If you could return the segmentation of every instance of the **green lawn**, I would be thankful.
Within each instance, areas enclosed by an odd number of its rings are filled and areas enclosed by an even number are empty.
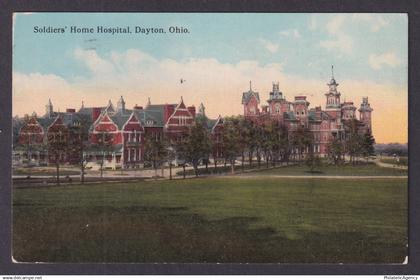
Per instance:
[[[13,168],[13,175],[29,175],[48,176],[56,176],[56,170],[53,168],[41,168],[35,167],[37,168]],[[60,170],[60,176],[73,175],[80,175],[80,170]]]
[[[380,161],[385,163],[397,165],[406,166],[408,165],[408,157],[400,157],[400,161],[398,162],[397,163],[396,159],[390,157],[388,158],[384,158],[380,159]]]
[[[309,166],[304,165],[296,166],[298,165],[289,166],[285,166],[277,168],[266,170],[256,171],[255,174],[268,175],[310,175],[314,176],[318,175],[347,176],[403,176],[408,174],[407,170],[403,170],[391,168],[381,167],[378,166],[374,163],[360,163],[356,165],[347,164],[335,166],[333,165],[323,165],[316,167],[311,174]]]
[[[282,178],[202,178],[185,180],[93,185],[34,189],[15,189],[13,204],[13,256],[17,261],[34,262],[259,262],[320,263],[402,263],[407,253],[407,179],[371,179],[347,180],[325,179],[283,179]]]

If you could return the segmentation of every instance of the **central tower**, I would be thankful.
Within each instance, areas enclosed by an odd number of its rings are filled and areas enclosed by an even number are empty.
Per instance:
[[[341,114],[341,109],[340,98],[341,94],[337,89],[338,85],[339,85],[336,81],[334,77],[333,66],[331,66],[331,70],[332,76],[330,82],[327,84],[329,88],[329,92],[325,93],[326,99],[326,110],[331,116],[336,118],[340,118]]]

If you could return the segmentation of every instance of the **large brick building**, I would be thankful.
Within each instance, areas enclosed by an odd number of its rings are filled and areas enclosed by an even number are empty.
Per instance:
[[[213,143],[213,159],[223,160],[223,119],[220,115],[217,119],[206,118],[204,105],[200,104],[198,112],[194,106],[186,106],[181,96],[178,104],[152,104],[150,98],[145,107],[135,105],[133,109],[127,109],[122,95],[115,106],[109,101],[107,105],[102,107],[85,107],[83,101],[79,110],[69,109],[62,113],[54,111],[52,101],[48,101],[44,116],[38,117],[35,113],[22,119],[15,117],[13,121],[14,135],[14,164],[32,163],[36,165],[48,164],[54,161],[46,143],[49,136],[64,135],[73,143],[81,140],[77,132],[82,123],[88,128],[86,132],[88,145],[83,154],[90,167],[97,167],[104,157],[104,166],[111,168],[122,168],[141,167],[144,162],[145,137],[160,138],[164,137],[173,143],[181,140],[195,120],[199,118],[205,121]],[[273,83],[272,91],[268,95],[267,104],[261,105],[260,96],[258,92],[253,91],[251,83],[248,91],[244,92],[242,96],[242,102],[244,110],[244,117],[253,121],[258,125],[268,119],[276,120],[288,128],[289,136],[300,127],[309,130],[313,135],[313,152],[324,157],[328,151],[328,145],[336,136],[343,140],[346,136],[346,127],[353,120],[357,120],[358,129],[363,133],[371,130],[371,116],[372,110],[367,97],[364,97],[360,106],[358,120],[356,114],[356,108],[352,102],[348,101],[341,103],[337,80],[333,76],[328,84],[328,90],[325,94],[326,102],[324,111],[319,107],[309,108],[310,103],[305,96],[295,96],[293,101],[288,101],[280,90],[279,83]],[[60,162],[73,163],[80,162],[81,154],[71,150],[60,156]]]
[[[34,112],[31,116],[26,116],[22,119],[16,117],[13,121],[14,133],[14,152],[13,160],[15,165],[27,163],[28,158],[33,165],[46,165],[54,161],[46,144],[50,134],[59,132],[67,137],[69,141],[77,141],[78,135],[71,134],[83,121],[88,129],[88,143],[84,153],[88,167],[97,168],[104,156],[104,167],[114,168],[129,168],[142,166],[144,162],[144,153],[145,137],[160,138],[164,136],[172,143],[179,141],[183,138],[198,115],[204,117],[207,123],[209,132],[220,140],[220,135],[221,116],[215,121],[204,116],[204,105],[200,104],[200,111],[197,115],[195,106],[186,106],[182,98],[178,104],[152,104],[149,100],[145,107],[135,105],[133,109],[127,109],[122,95],[115,106],[109,101],[107,105],[102,107],[85,107],[83,103],[79,110],[69,109],[62,113],[54,111],[51,100],[47,102],[45,114],[39,118]],[[82,156],[70,150],[60,156],[62,163],[78,163]],[[215,145],[216,154],[221,157],[221,146]]]
[[[341,95],[337,88],[338,84],[333,76],[328,84],[328,90],[325,94],[326,100],[325,108],[323,111],[321,107],[309,108],[310,104],[306,96],[295,96],[293,101],[287,101],[279,87],[279,83],[274,83],[268,99],[267,104],[260,107],[260,98],[259,93],[252,90],[251,81],[249,90],[243,93],[242,98],[242,102],[244,110],[244,116],[258,123],[267,118],[277,120],[288,128],[289,132],[293,132],[300,127],[306,128],[312,132],[314,141],[313,148],[313,152],[321,156],[327,156],[327,145],[336,137],[343,139],[346,137],[346,130],[351,120],[357,120],[358,130],[361,133],[372,132],[371,117],[372,109],[368,101],[368,97],[363,98],[359,110],[359,119],[357,119],[356,112],[356,108],[353,102],[349,101],[341,103],[340,99]]]

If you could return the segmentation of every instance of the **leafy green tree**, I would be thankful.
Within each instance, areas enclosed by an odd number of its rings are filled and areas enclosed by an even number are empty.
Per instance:
[[[191,163],[194,169],[195,175],[198,176],[198,166],[202,160],[203,161],[208,160],[209,156],[212,152],[212,148],[210,136],[206,127],[202,122],[195,122],[190,128],[188,134],[184,143],[185,147],[185,158],[186,162]]]
[[[69,138],[69,144],[70,154],[77,159],[78,164],[80,168],[80,181],[83,185],[85,181],[85,169],[87,162],[86,155],[86,151],[89,145],[89,138],[88,140],[89,135],[88,130],[89,130],[90,122],[88,116],[80,115],[77,123],[69,128],[70,137]]]
[[[313,145],[310,145],[307,156],[305,162],[306,165],[310,168],[310,172],[313,173],[315,170],[317,166],[318,168],[321,164],[321,159],[316,155],[315,154],[313,150]]]
[[[275,126],[273,122],[274,121],[268,120],[263,123],[261,133],[261,145],[262,151],[264,155],[266,163],[266,166],[268,169],[270,160],[272,157],[272,153],[273,149],[276,144],[275,133]]]
[[[351,119],[346,125],[346,133],[345,150],[348,155],[349,155],[351,164],[355,164],[356,163],[356,159],[362,152],[362,148],[363,138],[360,134],[360,123],[361,122],[356,119]]]
[[[345,151],[343,141],[341,141],[338,137],[334,137],[334,139],[328,144],[327,149],[329,159],[336,165],[340,164],[343,160],[344,155]]]
[[[260,139],[258,139],[259,135],[259,130],[258,132],[257,127],[253,121],[249,120],[246,120],[248,121],[244,123],[247,127],[248,135],[248,139],[247,143],[248,145],[247,149],[248,153],[248,157],[249,167],[252,168],[253,159],[254,153],[259,145]]]
[[[368,131],[363,135],[362,146],[362,154],[368,161],[368,157],[371,156],[375,155],[375,147],[374,149],[375,140],[370,131]]]
[[[97,139],[97,144],[95,145],[98,149],[101,155],[99,163],[100,165],[100,178],[103,178],[103,169],[105,162],[106,158],[112,150],[113,144],[113,138],[112,134],[106,131],[103,131],[98,134]]]
[[[313,141],[313,135],[309,129],[308,128],[299,126],[292,134],[292,138],[291,142],[292,146],[295,150],[297,150],[298,157],[298,161],[301,162],[303,157],[303,155],[309,147],[310,146],[312,145]]]
[[[186,176],[186,169],[185,171],[187,160],[187,156],[188,150],[187,152],[188,147],[188,143],[184,137],[182,140],[177,142],[173,145],[175,153],[176,158],[178,165],[181,165],[183,169],[183,177],[185,180]]]
[[[60,183],[60,166],[65,160],[68,149],[68,129],[64,126],[51,127],[47,134],[47,141],[48,151],[50,159],[54,162],[56,169],[56,183],[59,187]]]
[[[235,162],[237,157],[240,152],[240,145],[238,145],[239,137],[240,139],[240,134],[238,130],[238,123],[236,118],[232,117],[225,119],[223,133],[224,155],[225,161],[230,162],[231,168],[231,173],[234,174],[234,168]]]
[[[163,164],[167,159],[168,150],[168,146],[166,142],[163,138],[159,137],[154,137],[150,135],[145,138],[144,155],[145,161],[149,162],[152,166],[155,171],[155,175],[157,178],[157,169],[163,165]]]
[[[250,120],[247,119],[242,116],[238,118],[238,122],[237,123],[239,131],[239,140],[238,144],[240,147],[241,159],[241,163],[242,171],[244,171],[245,154],[250,145],[251,140],[252,142],[251,135],[251,124]]]
[[[172,174],[172,163],[176,158],[176,151],[174,147],[170,146],[167,147],[167,152],[166,157],[168,162],[169,170],[169,179],[171,180],[173,179]]]

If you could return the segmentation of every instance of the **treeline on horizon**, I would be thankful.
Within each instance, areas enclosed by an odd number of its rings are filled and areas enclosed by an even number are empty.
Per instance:
[[[391,155],[408,156],[408,145],[407,143],[401,144],[403,143],[389,143],[385,144],[381,143],[382,144],[375,144],[375,150],[377,154]]]

